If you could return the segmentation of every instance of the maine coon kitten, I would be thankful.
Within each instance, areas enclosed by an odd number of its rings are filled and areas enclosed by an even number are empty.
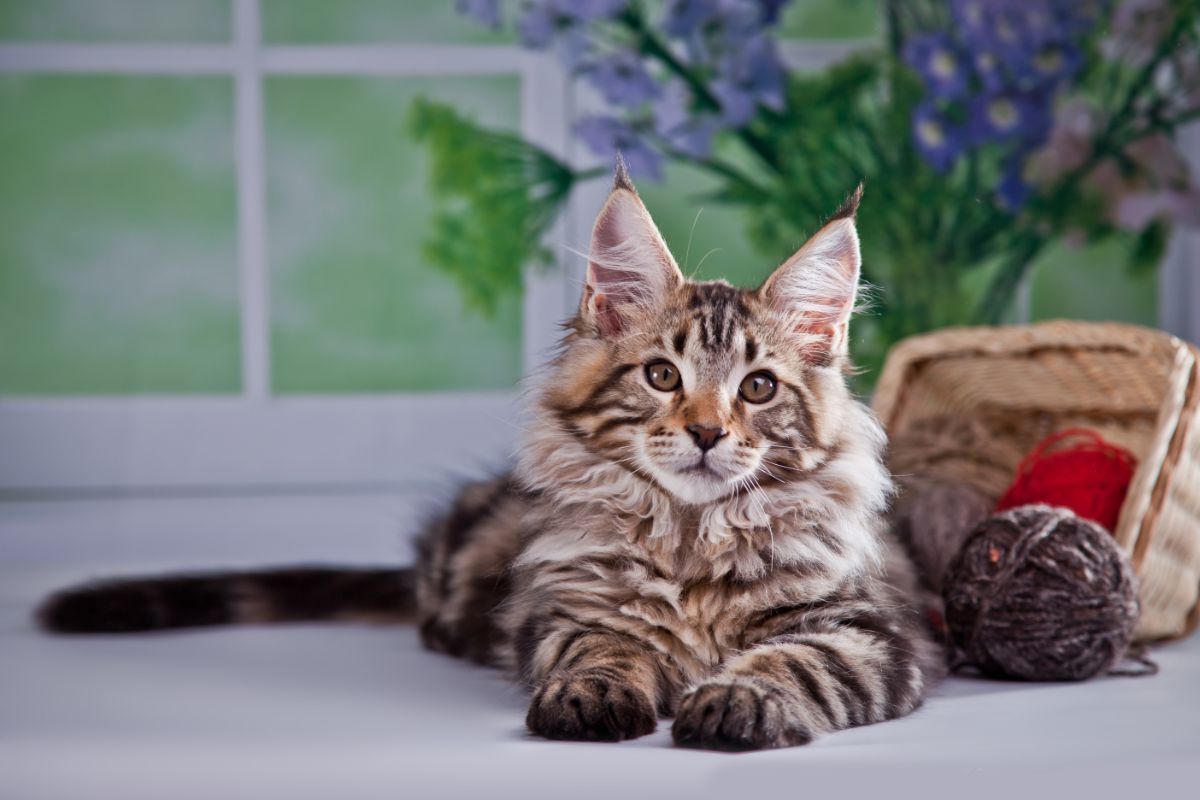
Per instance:
[[[531,690],[528,729],[553,739],[623,740],[652,732],[659,716],[675,716],[672,735],[678,744],[727,750],[804,744],[822,732],[885,720],[912,711],[943,668],[942,654],[914,607],[915,575],[881,522],[892,484],[880,460],[885,436],[870,412],[853,400],[846,386],[848,323],[855,300],[860,258],[854,218],[860,191],[756,291],[741,291],[724,282],[692,282],[683,277],[623,169],[618,169],[615,185],[595,224],[582,303],[532,403],[532,420],[512,474],[466,487],[449,513],[424,533],[415,570],[298,569],[108,581],[52,596],[39,615],[46,628],[60,632],[141,630],[192,625],[310,619],[381,619],[413,613],[429,648],[510,670]]]

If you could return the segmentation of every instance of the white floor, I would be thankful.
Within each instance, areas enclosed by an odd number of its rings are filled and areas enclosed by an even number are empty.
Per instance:
[[[671,749],[667,722],[651,737],[622,745],[550,743],[529,738],[523,731],[524,698],[492,673],[422,651],[412,629],[308,626],[223,630],[138,637],[51,638],[34,631],[28,616],[36,600],[52,587],[90,576],[136,571],[295,562],[406,562],[420,498],[378,495],[316,497],[0,502],[0,796],[3,800],[97,798],[463,798],[814,797],[1096,798],[1192,796],[1200,784],[1200,637],[1159,650],[1160,676],[1143,679],[1105,679],[1074,685],[1009,684],[959,678],[946,682],[919,712],[901,721],[836,734],[806,748],[736,756]]]

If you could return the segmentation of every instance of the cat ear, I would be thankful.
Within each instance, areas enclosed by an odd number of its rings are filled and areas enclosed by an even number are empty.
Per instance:
[[[846,354],[848,346],[848,324],[855,304],[861,261],[855,217],[862,194],[861,183],[828,222],[767,279],[758,291],[771,306],[788,317],[795,331],[806,335],[802,346],[810,360],[825,362],[833,356]]]
[[[598,216],[592,233],[585,291],[581,303],[581,316],[593,323],[603,336],[612,336],[624,331],[635,315],[658,307],[668,293],[683,283],[683,277],[658,230],[630,180],[623,161],[619,156],[613,188]]]

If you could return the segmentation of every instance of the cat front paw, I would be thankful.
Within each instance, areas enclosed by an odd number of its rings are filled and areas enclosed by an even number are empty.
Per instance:
[[[616,741],[639,737],[653,732],[658,721],[653,701],[645,692],[635,687],[614,681],[609,676],[595,672],[554,675],[534,694],[526,719],[527,728],[534,734],[556,740]]]
[[[726,751],[741,751],[785,747],[806,744],[812,740],[812,734],[804,722],[788,712],[779,693],[750,684],[716,681],[699,685],[681,699],[672,730],[673,740],[679,746]]]

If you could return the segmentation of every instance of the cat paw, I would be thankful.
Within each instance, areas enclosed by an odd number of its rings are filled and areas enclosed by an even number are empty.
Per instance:
[[[654,732],[657,722],[657,714],[651,698],[644,692],[634,687],[611,681],[608,676],[590,672],[583,672],[552,677],[534,694],[525,723],[532,733],[551,739],[563,740],[617,741],[639,737]]]
[[[679,746],[728,751],[741,751],[785,747],[806,744],[811,741],[812,735],[807,726],[787,713],[778,694],[754,686],[740,683],[710,682],[699,686],[681,699],[672,730],[673,740]]]

